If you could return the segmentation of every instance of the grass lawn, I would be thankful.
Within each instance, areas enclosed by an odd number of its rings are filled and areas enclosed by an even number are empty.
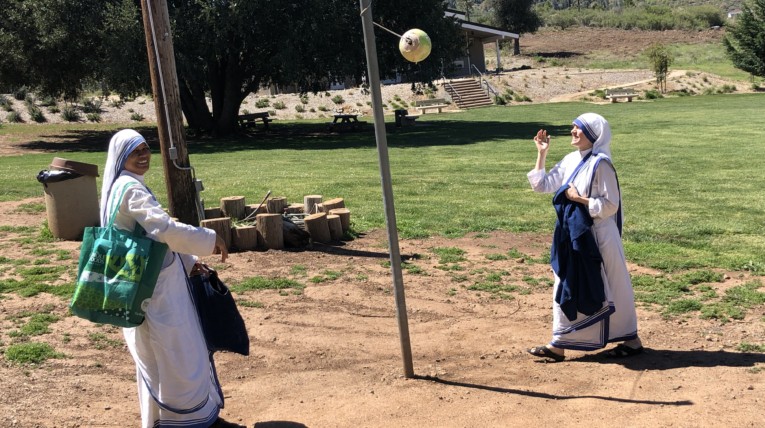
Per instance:
[[[549,196],[532,193],[525,176],[534,163],[536,153],[531,137],[538,128],[547,128],[553,136],[547,168],[570,151],[569,134],[571,119],[588,110],[602,114],[610,121],[614,135],[612,149],[622,189],[626,219],[624,237],[628,260],[669,271],[697,267],[744,269],[765,273],[765,241],[761,232],[765,214],[765,177],[758,163],[765,155],[765,131],[760,124],[765,101],[762,94],[699,96],[602,105],[568,103],[486,108],[457,113],[423,116],[415,127],[395,131],[389,126],[388,141],[398,225],[402,238],[440,234],[451,236],[496,229],[551,233],[555,221]],[[385,227],[374,131],[332,135],[324,134],[321,122],[274,123],[272,134],[188,142],[188,147],[197,176],[204,181],[206,206],[217,206],[220,197],[244,195],[249,203],[258,203],[268,190],[293,202],[301,202],[305,194],[321,194],[326,198],[343,197],[351,210],[354,230]],[[0,157],[0,201],[18,200],[43,194],[34,176],[56,156],[96,164],[102,169],[106,158],[105,145],[117,126],[26,125],[4,124],[0,129],[0,138],[10,141],[27,141],[35,147],[52,147],[49,153]],[[162,164],[155,153],[152,170],[146,180],[165,204]],[[72,138],[72,143],[47,145],[52,136]]]

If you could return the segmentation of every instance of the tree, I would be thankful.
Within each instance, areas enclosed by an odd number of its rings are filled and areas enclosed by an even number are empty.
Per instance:
[[[344,81],[349,78],[359,84],[366,68],[361,22],[357,3],[343,0],[275,2],[267,0],[251,0],[246,2],[208,1],[176,1],[168,6],[174,26],[174,36],[183,111],[191,127],[219,134],[227,134],[235,130],[237,113],[244,98],[264,85],[294,85],[302,92],[315,92],[326,88],[331,81]],[[398,41],[385,32],[379,31],[378,52],[381,75],[390,77],[397,72],[412,80],[430,81],[441,74],[441,59],[448,63],[457,55],[459,31],[455,23],[444,18],[444,6],[440,0],[413,1],[395,0],[377,3],[373,10],[376,22],[400,34],[412,27],[422,28],[436,41],[429,60],[415,66],[407,63],[398,52]],[[211,110],[207,103],[207,95],[211,101]]]
[[[104,18],[105,8],[108,3],[95,0],[69,0],[65,1],[49,0],[23,1],[17,0],[0,0],[0,53],[0,81],[5,85],[34,87],[44,94],[63,97],[68,100],[75,100],[81,91],[83,81],[97,77],[100,59],[105,56],[100,40],[101,23]]]
[[[298,0],[288,1],[252,0],[237,2],[226,0],[168,0],[183,113],[191,128],[209,133],[227,134],[235,130],[238,110],[245,97],[265,85],[293,86],[303,92],[325,90],[332,81],[360,82],[366,71],[365,56],[358,2],[343,0]],[[9,86],[27,85],[51,94],[74,99],[82,92],[83,82],[95,82],[121,95],[136,95],[150,90],[145,40],[139,2],[135,0],[0,0],[0,81]],[[442,0],[393,0],[376,3],[373,10],[375,22],[400,35],[412,27],[426,31],[434,42],[430,58],[416,65],[406,62],[398,51],[398,38],[377,28],[379,65],[383,78],[402,74],[407,81],[430,82],[443,74],[442,66],[461,54],[459,25],[445,16]]]
[[[651,62],[652,69],[655,75],[657,84],[662,93],[666,92],[666,84],[669,68],[673,60],[671,55],[666,46],[659,44],[654,44],[646,50],[646,54]]]
[[[491,2],[492,7],[494,11],[494,19],[493,24],[498,27],[510,30],[516,33],[534,33],[541,25],[541,19],[532,9],[535,0],[486,0]],[[513,49],[515,54],[520,54],[520,48],[517,38]]]
[[[723,41],[727,53],[735,67],[748,72],[756,76],[765,77],[765,36],[765,0],[754,0],[743,6],[742,12],[736,19],[736,23],[728,29]]]

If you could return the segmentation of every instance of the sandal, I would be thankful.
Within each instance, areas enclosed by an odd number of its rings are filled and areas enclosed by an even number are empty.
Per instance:
[[[564,361],[565,357],[566,356],[555,353],[546,346],[536,346],[526,350],[530,354],[539,357],[545,357],[551,359],[555,362],[560,362]]]
[[[609,358],[623,358],[638,355],[642,353],[644,349],[642,346],[637,348],[633,348],[623,344],[619,344],[614,348],[604,352],[605,356]]]

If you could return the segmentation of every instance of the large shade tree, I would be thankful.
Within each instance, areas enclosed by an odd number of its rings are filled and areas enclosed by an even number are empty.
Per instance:
[[[104,46],[101,42],[101,25],[107,3],[90,0],[69,0],[65,1],[47,0],[26,1],[16,0],[0,0],[0,82],[5,90],[22,86],[33,87],[46,94],[74,100],[79,93],[83,81],[95,76],[101,60],[105,55]]]
[[[534,4],[534,0],[486,0],[490,2],[490,10],[494,12],[492,22],[495,26],[506,29],[519,34],[524,33],[534,33],[541,25],[541,19],[532,8]],[[520,54],[520,47],[518,43],[518,39],[515,39],[514,50],[515,54]]]
[[[366,70],[364,49],[358,3],[346,0],[272,2],[268,0],[255,0],[240,2],[198,1],[173,1],[169,7],[175,33],[175,45],[184,114],[192,127],[225,134],[235,129],[238,109],[245,97],[265,85],[292,86],[303,92],[324,90],[331,81],[344,82],[347,78],[358,84]],[[397,51],[398,39],[383,30],[378,31],[380,64],[383,75],[399,72],[414,80],[430,80],[440,75],[441,58],[447,63],[457,55],[458,26],[444,18],[443,4],[438,0],[425,0],[414,2],[396,0],[375,3],[373,11],[377,22],[399,34],[412,27],[420,27],[437,40],[431,59],[418,66],[407,64]],[[209,96],[212,108],[208,109],[205,96]]]
[[[736,23],[728,29],[723,41],[725,48],[735,67],[748,72],[756,76],[765,77],[765,0],[754,0],[743,5],[742,12],[736,19]]]
[[[237,113],[244,97],[266,85],[293,86],[303,92],[324,90],[331,81],[360,82],[366,70],[364,47],[358,1],[326,0],[320,2],[308,0],[279,1],[261,0],[235,1],[207,0],[168,0],[183,113],[190,126],[204,132],[226,134],[235,130]],[[38,17],[32,17],[25,11],[30,5],[40,10],[56,6],[51,14],[67,12],[73,17],[85,17],[89,32],[74,28],[66,22],[44,21],[51,32],[61,32],[61,40],[77,38],[78,55],[67,49],[57,56],[75,63],[66,65],[65,73],[72,78],[64,84],[46,86],[66,87],[76,93],[85,79],[98,80],[111,90],[124,95],[149,90],[148,70],[140,3],[135,0],[0,0],[0,5],[13,9],[14,22],[0,21],[0,47],[13,46],[24,40],[23,46],[35,45],[42,36],[29,40],[17,30],[19,22],[31,19],[39,29]],[[407,80],[427,82],[443,74],[443,66],[461,53],[459,26],[452,20],[444,17],[444,5],[441,0],[392,0],[373,3],[374,21],[398,34],[415,27],[426,31],[434,42],[431,57],[417,65],[407,63],[398,52],[398,39],[385,30],[376,29],[380,70],[384,77],[402,76]],[[48,56],[37,56],[41,64],[30,66],[23,47],[12,51],[21,59],[11,62],[0,56],[0,81],[13,84],[28,83],[39,88],[56,79],[45,65]],[[15,73],[23,77],[16,79],[6,79]]]

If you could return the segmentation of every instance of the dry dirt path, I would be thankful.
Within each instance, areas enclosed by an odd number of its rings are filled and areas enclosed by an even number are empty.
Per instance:
[[[531,261],[545,253],[549,237],[499,232],[456,239],[437,238],[401,241],[401,252],[418,269],[405,271],[404,277],[415,378],[405,379],[383,231],[376,230],[342,246],[318,247],[308,251],[271,251],[233,254],[223,266],[213,256],[205,260],[217,266],[224,281],[231,282],[248,276],[289,277],[307,285],[303,291],[282,290],[251,291],[237,295],[252,339],[250,357],[218,353],[217,364],[226,399],[225,418],[253,427],[414,427],[535,426],[560,422],[569,427],[676,427],[763,426],[764,355],[736,351],[741,342],[762,343],[764,307],[744,319],[723,324],[690,316],[667,320],[650,308],[638,308],[640,331],[648,351],[628,360],[611,360],[591,353],[571,352],[564,363],[546,364],[526,354],[523,349],[549,339],[550,309],[549,266]],[[30,340],[49,343],[66,357],[49,360],[37,366],[18,367],[2,359],[0,371],[4,386],[0,401],[0,427],[122,427],[139,426],[133,363],[116,328],[96,325],[67,315],[66,300],[45,294],[27,298],[5,293],[0,301],[0,347],[15,343],[10,332],[19,329],[30,313],[47,312],[63,317],[47,333]],[[490,272],[504,272],[502,282],[518,286],[507,300],[466,287]],[[0,203],[0,225],[42,225],[44,214],[19,214],[18,203]],[[466,252],[461,271],[443,270],[432,250],[436,247],[458,247]],[[11,259],[36,259],[29,249],[17,244],[18,233],[2,233],[0,254]],[[495,259],[489,255],[506,254],[511,248],[531,256],[527,259]],[[57,242],[50,246],[77,256],[78,242]],[[747,279],[731,276],[716,287],[723,289]],[[338,273],[338,279],[313,282],[310,278],[329,278],[328,272]],[[71,280],[65,273],[60,282]]]

